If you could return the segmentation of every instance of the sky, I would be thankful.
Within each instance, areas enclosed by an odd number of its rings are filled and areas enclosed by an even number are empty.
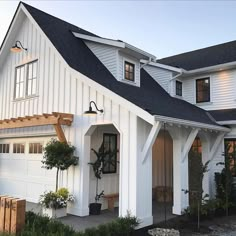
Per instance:
[[[138,0],[128,1],[93,1],[89,0],[85,1],[76,0],[72,1],[47,1],[43,0],[39,1],[24,1],[35,7],[103,37],[122,40],[146,51],[154,55],[158,58],[161,58],[185,52],[226,42],[236,40],[236,32],[235,28],[236,18],[236,1],[209,1],[199,1],[195,0],[183,1],[171,1],[167,0],[145,1]],[[8,0],[0,0],[0,44],[2,42],[18,4],[20,1]]]

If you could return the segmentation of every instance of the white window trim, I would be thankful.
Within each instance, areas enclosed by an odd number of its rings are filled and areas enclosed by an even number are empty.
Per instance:
[[[126,83],[128,84],[137,85],[136,72],[137,63],[135,61],[128,59],[130,58],[123,57],[123,66],[122,64],[123,71],[121,81]],[[129,80],[125,79],[125,62],[126,62],[130,63],[134,65],[134,81]]]
[[[174,90],[175,97],[179,98],[183,98],[183,81],[182,81],[178,79],[176,79],[175,82],[175,92]],[[176,83],[177,81],[181,83],[182,87],[181,86],[182,95],[177,95],[176,92]]]
[[[206,75],[202,75],[194,78],[194,101],[195,105],[201,106],[202,105],[208,105],[213,104],[212,99],[212,87],[213,85],[212,76],[208,74]],[[196,81],[200,79],[204,79],[205,78],[209,78],[210,84],[210,101],[206,102],[197,102],[197,98],[196,95],[197,97],[196,88]]]
[[[13,96],[13,101],[15,102],[30,99],[40,96],[38,95],[39,83],[39,59],[34,59],[29,61],[28,61],[24,63],[18,64],[20,65],[15,66],[14,85]],[[36,93],[33,95],[27,95],[28,81],[28,65],[35,62],[37,62],[36,82]],[[23,92],[24,96],[23,97],[15,98],[16,92],[15,93],[16,87],[16,74],[17,68],[22,67],[24,66],[26,68],[24,78],[24,83]]]

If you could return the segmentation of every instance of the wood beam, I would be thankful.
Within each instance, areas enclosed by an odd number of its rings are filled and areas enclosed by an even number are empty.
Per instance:
[[[6,129],[19,128],[30,127],[48,125],[52,125],[57,124],[70,126],[73,121],[73,116],[72,114],[62,113],[52,113],[54,114],[49,114],[37,115],[22,117],[8,119],[0,120],[0,129]]]
[[[147,158],[148,154],[154,143],[159,132],[161,128],[162,124],[160,121],[156,121],[153,126],[144,145],[142,150],[141,155],[142,163],[144,164]]]
[[[213,161],[214,155],[220,146],[220,145],[224,138],[225,134],[226,133],[222,133],[218,135],[213,144],[211,149],[210,150],[209,154],[209,158],[210,162],[212,159]]]
[[[192,129],[184,145],[182,152],[182,162],[184,162],[187,156],[188,152],[189,152],[194,140],[196,137],[199,131],[199,129]]]
[[[63,130],[60,124],[54,124],[54,127],[57,134],[57,136],[60,142],[64,142],[67,143],[67,141]]]

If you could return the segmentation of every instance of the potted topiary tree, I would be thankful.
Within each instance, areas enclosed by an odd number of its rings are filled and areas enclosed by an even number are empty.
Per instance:
[[[104,144],[102,143],[98,151],[91,149],[95,155],[96,157],[95,161],[94,162],[90,162],[87,164],[91,165],[96,179],[96,190],[95,201],[94,203],[90,203],[89,208],[89,213],[92,215],[99,215],[101,211],[101,207],[102,205],[103,204],[99,203],[100,198],[104,195],[104,190],[102,190],[99,194],[98,191],[98,183],[102,176],[105,159],[106,156],[116,154],[118,150],[110,151],[106,151],[104,148]],[[117,163],[112,163],[115,164]]]
[[[46,145],[44,149],[44,154],[42,162],[43,164],[43,168],[50,169],[56,168],[56,187],[55,192],[52,191],[44,193],[40,198],[40,202],[44,209],[46,208],[48,213],[48,209],[56,210],[59,209],[63,209],[63,207],[65,212],[66,212],[67,201],[68,202],[73,200],[71,200],[71,196],[69,193],[67,189],[63,188],[59,190],[58,189],[58,183],[59,171],[63,171],[69,168],[70,166],[79,164],[78,163],[78,157],[74,156],[75,147],[65,142],[61,142],[55,139],[51,139]],[[66,204],[63,205],[63,202],[66,202]],[[62,215],[61,212],[60,215]]]

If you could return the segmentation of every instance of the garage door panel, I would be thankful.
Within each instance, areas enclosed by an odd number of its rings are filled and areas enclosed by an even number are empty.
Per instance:
[[[46,144],[50,138],[48,137],[43,138],[43,137],[38,138],[28,138],[10,139],[0,140],[0,143],[10,143],[10,152],[6,154],[0,154],[0,194],[4,194],[11,195],[17,197],[25,198],[29,201],[38,202],[40,195],[46,190],[54,190],[55,186],[56,170],[47,170],[44,168],[42,168],[42,162],[43,154],[29,154],[29,143],[40,143]],[[13,143],[25,143],[25,154],[17,153],[13,153]]]
[[[41,161],[37,160],[29,160],[28,163],[28,175],[31,176],[45,176],[45,169],[40,167],[42,166],[42,165]]]
[[[15,159],[1,159],[0,164],[1,167],[0,168],[1,172],[4,173],[11,174],[12,176],[25,175],[25,174],[27,171],[27,164],[25,160]]]
[[[10,180],[5,178],[1,178],[0,181],[1,190],[1,194],[8,195],[12,196],[17,197],[25,196],[26,194],[26,188],[25,183],[17,180],[10,179]]]

